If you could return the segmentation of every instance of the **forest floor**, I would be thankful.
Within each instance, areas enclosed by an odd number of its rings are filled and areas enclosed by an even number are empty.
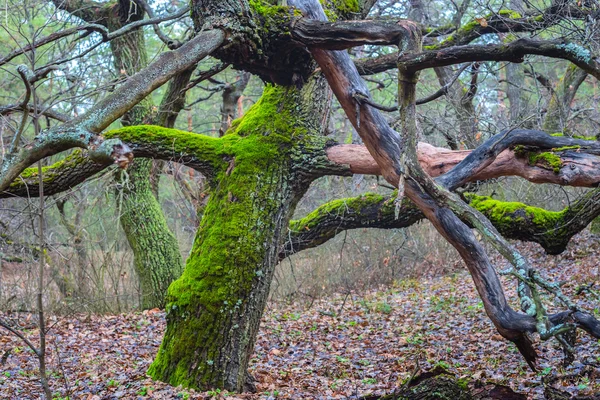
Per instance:
[[[218,398],[241,399],[355,399],[368,394],[389,393],[400,386],[417,370],[425,371],[437,365],[445,367],[459,378],[494,382],[507,385],[533,399],[543,399],[543,377],[568,393],[582,395],[600,393],[600,342],[579,333],[576,360],[568,367],[562,367],[562,352],[553,341],[535,344],[541,356],[538,373],[530,371],[514,346],[498,336],[486,315],[468,274],[458,267],[457,272],[450,275],[401,281],[387,288],[366,293],[339,294],[307,304],[285,304],[271,302],[263,320],[251,364],[251,371],[257,382],[257,394],[235,395],[217,391],[201,393],[172,387],[149,379],[145,373],[159,346],[165,327],[165,315],[159,309],[121,315],[51,317],[49,322],[48,355],[51,385],[57,399],[199,399]],[[567,250],[559,256],[546,256],[538,245],[518,244],[519,248],[551,279],[569,281],[564,288],[578,303],[600,316],[600,305],[588,295],[573,295],[579,284],[600,282],[600,240],[585,233],[575,238]],[[41,397],[36,357],[20,340],[4,331],[0,335],[0,399],[37,399]],[[25,328],[26,335],[35,341],[36,334],[31,315],[4,313],[0,317]],[[514,299],[514,292],[511,288],[508,294]],[[503,262],[495,258],[500,269]]]

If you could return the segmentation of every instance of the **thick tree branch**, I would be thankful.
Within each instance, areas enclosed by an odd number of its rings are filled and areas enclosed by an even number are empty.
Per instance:
[[[413,22],[406,20],[400,20],[393,22],[372,20],[331,22],[303,18],[292,19],[291,26],[292,37],[307,46],[333,50],[340,50],[367,44],[376,45],[396,45],[402,41],[407,30],[402,26]],[[540,13],[523,17],[517,12],[511,10],[503,9],[472,21],[455,30],[443,28],[433,29],[424,29],[422,33],[432,37],[452,33],[439,43],[428,46],[428,50],[437,50],[448,47],[467,44],[480,37],[487,34],[526,32],[534,32],[556,24],[565,18],[574,19],[583,19],[591,13],[580,10],[573,10],[569,15],[565,14],[565,9],[552,8]]]
[[[568,60],[590,74],[600,80],[600,66],[590,51],[576,44],[561,40],[544,41],[526,38],[522,38],[507,44],[497,45],[489,45],[455,46],[438,50],[430,50],[414,54],[408,54],[398,58],[397,63],[401,65],[408,71],[419,71],[424,69],[457,64],[465,62],[484,61],[499,61],[522,62],[525,55],[539,55],[548,57]]]
[[[218,139],[190,132],[156,126],[133,126],[107,132],[103,135],[109,141],[118,140],[125,143],[135,157],[151,158],[177,162],[197,170],[210,179],[214,176],[216,169],[227,167],[227,163],[220,154],[222,142]],[[76,151],[71,155],[52,165],[44,168],[44,186],[45,194],[50,195],[62,192],[74,187],[99,172],[114,164],[111,159],[91,159],[89,152]],[[0,191],[0,198],[19,196],[37,197],[37,168],[28,168],[4,191]]]
[[[477,61],[503,61],[520,63],[524,61],[524,57],[528,55],[538,55],[553,58],[568,60],[596,78],[600,78],[600,65],[593,56],[590,51],[576,44],[560,40],[546,41],[526,38],[522,38],[507,44],[489,45],[474,45],[456,46],[435,50],[426,50],[417,54],[407,54],[398,58],[398,54],[390,54],[376,58],[356,61],[356,67],[362,75],[368,75],[386,71],[395,68],[399,62],[409,71],[413,71]]]
[[[66,126],[48,132],[37,137],[34,142],[21,148],[18,152],[5,157],[0,168],[0,191],[4,191],[19,175],[24,169],[35,162],[44,158],[75,147],[88,148],[91,160],[102,163],[116,163],[120,165],[127,165],[131,159],[131,149],[118,140],[106,140],[86,130],[76,127]]]
[[[392,229],[406,228],[425,218],[422,212],[412,203],[406,199],[402,203],[397,219],[395,215],[396,209],[394,202],[398,194],[384,195],[368,193],[357,197],[335,200],[319,207],[301,219],[290,222],[288,238],[280,254],[281,259],[300,251],[321,245],[345,230],[367,228]],[[506,202],[495,200],[489,197],[467,194],[466,197],[472,207],[483,213],[505,238],[538,243],[549,254],[559,254],[563,252],[572,237],[583,230],[594,219],[600,215],[600,189],[595,189],[582,196],[571,205],[560,211],[551,211],[517,202]]]
[[[406,34],[406,28],[403,26],[411,21],[401,20],[395,23],[376,21],[344,21],[332,23],[325,21],[320,21],[303,18],[292,22],[292,27],[291,32],[294,39],[307,46],[332,50],[341,50],[366,44],[377,45],[397,45],[403,39]]]
[[[547,151],[540,152],[540,148],[532,147],[527,150],[523,148],[517,148],[517,153],[509,148],[503,151],[488,165],[471,172],[464,163],[461,172],[468,176],[468,181],[486,180],[506,176],[518,176],[534,183],[551,183],[563,185],[582,187],[597,187],[600,183],[600,158],[597,154],[597,142],[584,141],[585,146],[569,145],[562,146],[553,139],[564,139],[543,134],[542,138],[549,147],[543,146]],[[437,177],[450,171],[469,156],[471,160],[480,156],[483,151],[479,151],[471,157],[472,150],[456,151],[435,147],[426,143],[418,143],[418,154],[419,162],[429,176]],[[328,147],[327,153],[330,160],[338,164],[347,165],[352,173],[360,174],[381,175],[380,169],[374,158],[370,154],[366,147],[359,145],[344,144]],[[579,143],[577,139],[567,139],[567,143],[574,141]],[[534,133],[540,134],[540,131],[530,131]],[[524,129],[522,133],[530,132]],[[458,174],[459,170],[451,173]],[[595,148],[586,148],[591,145]]]

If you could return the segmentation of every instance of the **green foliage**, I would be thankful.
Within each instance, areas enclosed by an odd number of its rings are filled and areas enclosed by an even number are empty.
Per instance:
[[[333,22],[337,21],[339,18],[346,19],[352,17],[354,14],[358,14],[360,11],[360,5],[358,0],[320,0],[321,4],[328,19]]]
[[[385,314],[389,314],[392,312],[392,308],[391,305],[386,302],[378,302],[376,305],[376,311]]]

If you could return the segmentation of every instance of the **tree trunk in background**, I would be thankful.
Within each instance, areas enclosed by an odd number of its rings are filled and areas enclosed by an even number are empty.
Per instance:
[[[119,207],[120,211],[120,222],[134,255],[134,266],[140,282],[141,292],[141,305],[143,309],[163,307],[165,295],[171,282],[182,274],[183,263],[176,238],[169,228],[158,201],[153,192],[151,182],[153,160],[136,159],[126,172],[119,171],[117,178],[122,190]],[[148,64],[144,35],[140,28],[110,42],[116,73],[126,77],[137,72]],[[143,18],[144,14],[143,7],[139,4],[132,8],[128,1],[121,1],[115,5],[108,24],[111,31],[118,29],[123,25]],[[138,125],[152,120],[152,103],[148,98],[137,105],[121,119],[123,125]],[[174,122],[175,118],[169,114],[170,120]]]
[[[219,132],[220,136],[223,136],[230,126],[232,121],[239,116],[238,109],[238,103],[251,77],[251,74],[247,72],[241,72],[238,80],[232,83],[227,83],[222,96],[223,100],[221,110],[221,124]]]
[[[118,179],[123,185],[123,196],[120,202],[120,222],[134,255],[134,266],[139,279],[142,296],[141,307],[145,309],[164,306],[164,300],[168,287],[172,281],[179,277],[182,271],[182,260],[175,236],[168,227],[161,208],[152,191],[149,178],[153,160],[138,158],[131,167],[127,170],[128,182],[124,183],[123,177]]]
[[[517,64],[510,63],[506,65],[506,85],[507,95],[509,102],[509,125],[507,129],[514,126],[518,126],[519,121],[522,111],[521,89],[520,84],[524,80],[524,75],[521,70],[521,67]]]
[[[507,129],[517,126],[522,115],[521,85],[524,80],[524,74],[520,65],[512,63],[508,63],[506,66],[506,92],[509,102],[509,119]],[[523,0],[510,0],[510,8],[519,13],[524,13],[524,7]]]
[[[542,129],[547,132],[563,132],[566,127],[570,111],[570,106],[580,86],[584,81],[587,76],[586,72],[574,65],[569,65],[565,73],[558,83],[551,97],[547,110]]]
[[[253,385],[247,369],[269,290],[280,247],[296,204],[311,182],[304,174],[311,156],[306,151],[314,147],[315,140],[324,143],[320,137],[311,133],[318,129],[324,102],[324,80],[313,81],[300,89],[267,86],[262,97],[222,139],[224,162],[213,183],[208,203],[183,275],[169,287],[167,311],[167,328],[163,342],[148,373],[154,378],[175,385],[205,389],[217,387],[234,391],[251,390]],[[291,167],[299,165],[304,173]]]
[[[472,101],[473,96],[468,97],[468,89],[463,86],[461,82],[457,79],[448,89],[446,97],[450,102],[455,112],[459,127],[459,136],[455,137],[450,133],[446,131],[440,131],[444,136],[449,147],[454,150],[460,149],[459,142],[463,143],[465,147],[470,148],[475,146],[475,132],[477,131],[474,107]],[[410,8],[408,16],[411,20],[427,25],[427,14],[422,0],[410,0]],[[454,73],[452,67],[440,67],[434,69],[439,82],[441,86],[447,85],[453,78]],[[461,13],[459,9],[454,18],[458,21],[454,22],[460,26]],[[468,0],[464,0],[463,5],[468,4]]]

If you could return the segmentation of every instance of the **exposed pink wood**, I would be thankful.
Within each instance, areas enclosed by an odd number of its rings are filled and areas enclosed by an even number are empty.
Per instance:
[[[594,187],[600,184],[600,156],[582,153],[565,153],[560,156],[564,164],[558,173],[542,166],[530,166],[526,157],[516,157],[512,150],[506,150],[497,157],[495,161],[481,172],[472,177],[472,181],[489,179],[504,176],[518,176],[535,183],[547,183],[583,187]],[[381,175],[378,165],[365,146],[351,144],[335,145],[327,150],[327,154],[330,160],[338,164],[348,165],[353,173],[360,174]],[[422,166],[430,176],[437,177],[450,170],[466,157],[471,151],[455,151],[437,147],[424,143],[418,143],[418,157]]]

